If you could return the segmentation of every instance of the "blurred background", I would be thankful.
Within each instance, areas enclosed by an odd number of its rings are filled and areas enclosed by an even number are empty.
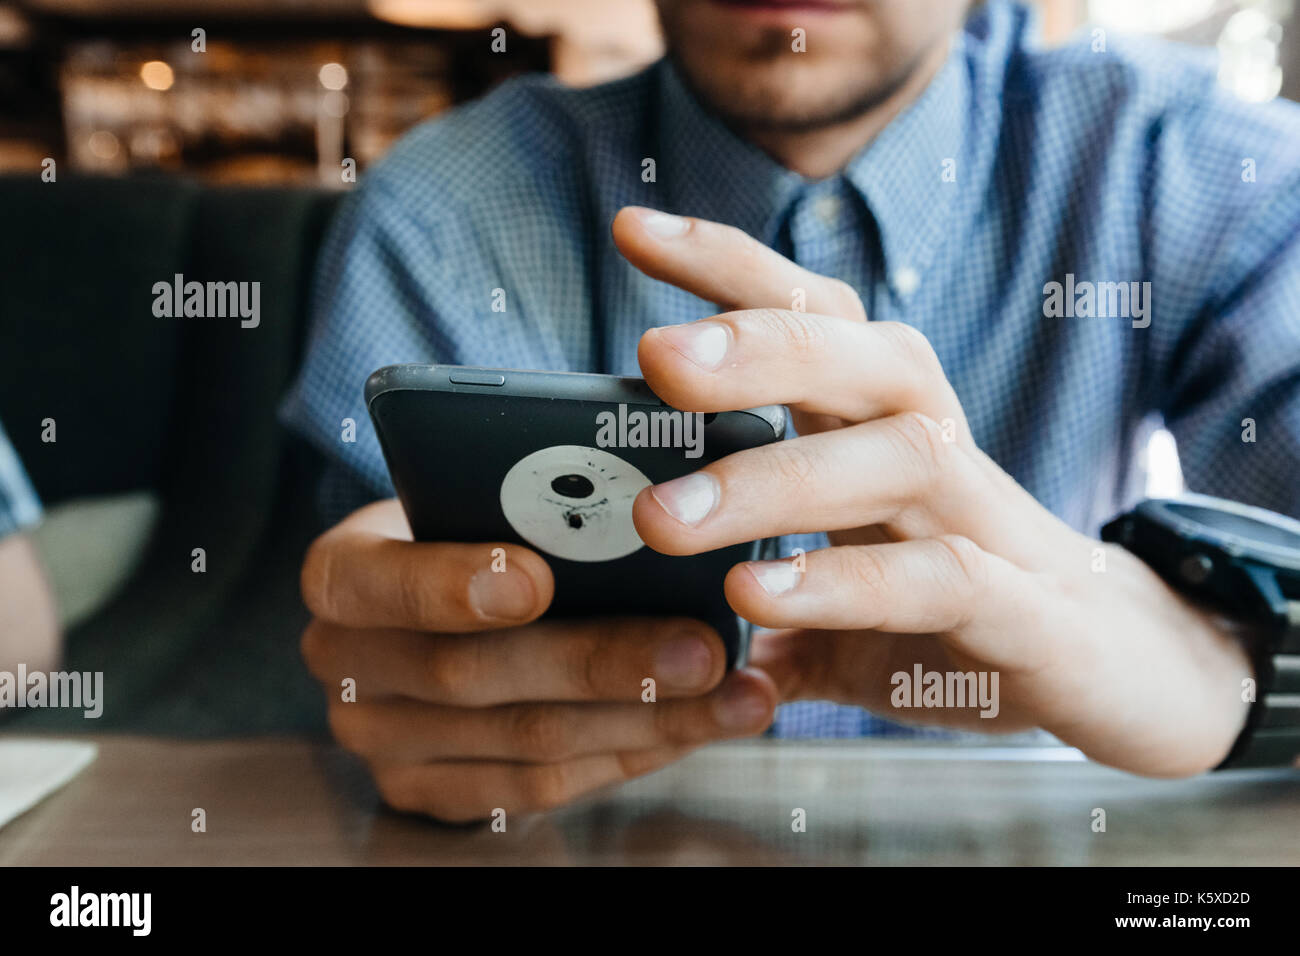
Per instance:
[[[186,173],[212,182],[340,185],[339,163],[350,156],[363,171],[407,129],[521,71],[553,71],[565,84],[593,84],[633,72],[658,57],[662,49],[651,0],[0,0],[0,171],[38,169],[46,156],[75,172],[111,174],[154,169]],[[1221,49],[1223,83],[1245,98],[1300,97],[1300,25],[1291,27],[1293,0],[1039,0],[1045,42],[1059,43],[1080,29],[1159,34]]]

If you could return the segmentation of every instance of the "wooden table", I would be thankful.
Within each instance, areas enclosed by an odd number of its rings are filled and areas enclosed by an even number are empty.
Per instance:
[[[973,747],[880,741],[813,743],[765,740],[708,747],[672,768],[551,815],[510,819],[504,834],[482,827],[449,827],[387,811],[379,803],[361,767],[326,743],[288,739],[193,742],[105,736],[97,760],[72,783],[0,831],[0,865],[449,864],[1300,864],[1300,772],[1245,771],[1172,782],[1136,778],[1082,761],[1073,751],[1034,747]],[[207,832],[190,831],[195,807],[206,810]],[[806,811],[806,833],[791,830],[795,808]],[[1097,807],[1106,811],[1106,832],[1092,829]]]

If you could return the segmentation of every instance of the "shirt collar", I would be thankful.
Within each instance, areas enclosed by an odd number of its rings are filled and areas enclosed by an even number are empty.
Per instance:
[[[894,292],[905,296],[925,272],[950,226],[954,201],[959,191],[970,187],[971,170],[966,149],[966,122],[971,113],[971,86],[961,33],[955,37],[948,60],[918,99],[899,115],[845,167],[845,176],[863,198],[877,223],[888,280]]]
[[[904,295],[931,263],[946,230],[953,201],[962,183],[966,117],[970,111],[970,85],[961,32],[957,33],[948,60],[923,94],[850,161],[843,173],[869,207],[880,231],[887,276],[895,292]],[[658,64],[658,136],[662,157],[659,181],[666,179],[672,211],[737,226],[767,244],[774,243],[784,212],[809,183],[802,176],[785,168],[755,146],[735,135],[696,100],[669,59]],[[944,181],[946,160],[951,160],[955,181]]]

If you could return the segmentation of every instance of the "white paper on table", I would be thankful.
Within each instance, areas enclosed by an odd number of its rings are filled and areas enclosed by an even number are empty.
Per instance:
[[[0,828],[65,785],[94,760],[98,750],[97,745],[78,741],[28,739],[0,739]]]

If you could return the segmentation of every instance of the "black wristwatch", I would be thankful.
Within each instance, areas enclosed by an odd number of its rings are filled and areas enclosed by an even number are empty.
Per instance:
[[[1118,543],[1143,560],[1177,591],[1214,609],[1243,626],[1250,635],[1256,674],[1256,694],[1245,728],[1220,768],[1292,765],[1300,755],[1300,521],[1259,508],[1201,495],[1187,495],[1177,499],[1144,501],[1133,510],[1109,522],[1101,531],[1102,540]]]

